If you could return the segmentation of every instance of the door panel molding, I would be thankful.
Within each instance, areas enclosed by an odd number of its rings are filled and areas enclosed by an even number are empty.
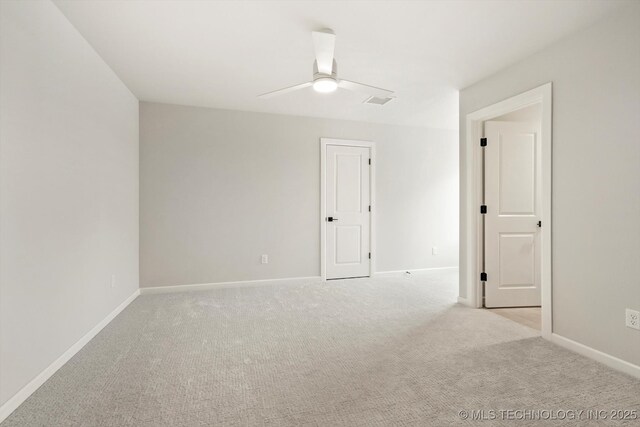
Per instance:
[[[550,339],[552,335],[552,258],[551,254],[552,224],[551,207],[552,123],[552,82],[543,85],[466,115],[466,132],[465,151],[460,154],[464,156],[467,169],[466,185],[469,190],[465,198],[466,209],[461,212],[461,220],[466,226],[467,231],[466,240],[460,243],[466,247],[468,256],[465,261],[466,275],[460,278],[466,289],[466,296],[458,299],[473,307],[482,307],[482,297],[480,277],[482,238],[481,230],[482,220],[479,209],[482,199],[482,183],[480,178],[482,170],[480,139],[483,135],[483,123],[513,111],[539,103],[542,108],[540,145],[541,143],[542,180],[541,217],[542,225],[540,242],[541,254],[541,274],[542,326],[541,333],[544,338]]]
[[[326,266],[327,260],[327,233],[326,212],[327,202],[326,197],[327,191],[326,186],[327,146],[340,146],[363,147],[369,148],[371,161],[369,169],[370,177],[370,191],[369,202],[371,206],[369,230],[370,238],[370,249],[371,255],[369,267],[369,276],[373,276],[375,272],[376,249],[375,216],[376,207],[375,196],[375,174],[376,160],[375,143],[371,141],[354,140],[350,140],[330,138],[320,138],[320,183],[321,187],[320,196],[320,213],[319,217],[320,223],[320,275],[322,280],[326,280],[327,274],[327,270]]]

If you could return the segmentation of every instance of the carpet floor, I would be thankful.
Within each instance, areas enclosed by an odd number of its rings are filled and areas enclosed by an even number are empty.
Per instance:
[[[439,270],[407,276],[294,284],[140,296],[2,423],[2,427],[27,426],[345,426],[544,425],[636,425],[640,422],[612,420],[609,410],[640,410],[640,381],[547,342],[536,331],[485,310],[472,309],[456,304],[457,270]],[[607,420],[587,420],[596,414],[607,415]]]

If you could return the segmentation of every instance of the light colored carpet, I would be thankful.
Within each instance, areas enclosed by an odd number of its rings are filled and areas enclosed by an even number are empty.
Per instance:
[[[441,270],[406,277],[363,279],[141,296],[23,404],[1,426],[211,426],[215,425],[268,426],[336,426],[499,425],[504,424],[537,425],[541,422],[464,421],[457,416],[461,410],[480,410],[523,409],[547,410],[640,409],[640,382],[538,338],[536,331],[489,312],[456,305],[457,271]],[[584,420],[548,421],[544,425],[586,425]]]

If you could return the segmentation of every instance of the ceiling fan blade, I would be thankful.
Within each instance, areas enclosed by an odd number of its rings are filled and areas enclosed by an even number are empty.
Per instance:
[[[349,90],[359,92],[366,93],[378,97],[390,97],[394,95],[394,92],[389,90],[384,89],[364,84],[346,80],[340,79],[338,85],[338,87]]]
[[[335,42],[335,35],[331,29],[324,29],[322,30],[312,32],[313,41],[314,45],[318,71],[320,73],[331,75],[333,70],[333,66]]]
[[[308,87],[312,85],[312,82],[308,82],[300,84],[293,86],[284,88],[259,95],[260,98],[269,98],[280,95],[290,92]]]

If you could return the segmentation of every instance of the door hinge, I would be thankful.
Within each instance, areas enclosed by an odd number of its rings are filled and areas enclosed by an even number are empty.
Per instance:
[[[368,164],[371,165],[371,158],[368,159]]]
[[[485,272],[481,272],[480,275],[480,281],[485,282],[487,281],[487,273]]]
[[[487,146],[487,138],[481,138],[480,141],[480,146],[483,147]]]
[[[371,258],[371,252],[369,252],[368,257],[370,260]]]
[[[481,205],[480,208],[480,213],[482,214],[486,214],[487,212],[487,206],[485,205]]]

